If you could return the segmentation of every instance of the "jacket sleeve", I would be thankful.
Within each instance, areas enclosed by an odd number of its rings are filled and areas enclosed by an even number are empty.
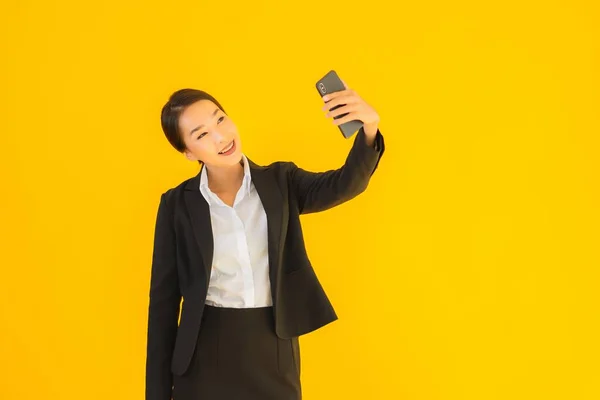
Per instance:
[[[181,297],[178,281],[176,262],[176,248],[173,221],[173,216],[167,205],[165,193],[162,193],[156,219],[150,283],[148,319],[145,400],[170,400],[172,393],[172,376],[170,368],[174,344],[177,332]]]
[[[367,145],[363,126],[361,127],[356,136],[352,147],[343,166],[338,169],[321,172],[310,172],[298,167],[295,163],[291,163],[289,179],[293,193],[298,203],[300,214],[312,213],[326,210],[343,203],[357,196],[367,188],[370,178],[375,171],[384,152],[385,146],[381,131],[377,131],[373,146]]]

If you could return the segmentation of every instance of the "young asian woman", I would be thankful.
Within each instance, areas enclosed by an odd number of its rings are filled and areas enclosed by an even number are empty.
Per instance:
[[[171,95],[161,112],[161,126],[169,143],[189,160],[200,164],[200,173],[161,194],[156,218],[149,293],[145,400],[298,400],[302,399],[299,337],[336,320],[337,316],[315,273],[305,248],[299,215],[327,210],[350,200],[365,191],[385,149],[377,111],[344,83],[347,89],[326,95],[323,109],[336,125],[354,119],[363,121],[343,166],[323,172],[310,172],[287,160],[259,166],[244,154],[240,135],[235,124],[220,103],[207,92],[195,89],[181,89]],[[349,113],[338,120],[332,117]],[[333,106],[346,104],[332,111]]]

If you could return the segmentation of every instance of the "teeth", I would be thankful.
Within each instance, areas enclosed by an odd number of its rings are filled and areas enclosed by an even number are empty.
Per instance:
[[[230,150],[233,146],[234,142],[232,141],[230,145],[225,149],[218,153],[221,154]]]

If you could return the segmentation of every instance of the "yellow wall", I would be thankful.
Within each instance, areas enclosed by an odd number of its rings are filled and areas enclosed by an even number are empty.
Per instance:
[[[170,148],[160,129],[159,111],[171,92],[185,86],[207,90],[220,100],[240,129],[247,155],[259,163],[289,159],[308,169],[321,170],[341,166],[350,145],[323,114],[314,83],[331,68],[379,111],[388,149],[366,194],[338,208],[302,219],[312,262],[341,319],[301,339],[304,396],[307,400],[330,399],[488,400],[503,399],[600,399],[599,360],[599,231],[600,33],[597,1],[434,1],[399,4],[388,0],[370,1],[246,2],[62,2],[31,1],[5,2],[0,19],[1,60],[0,207],[0,399],[143,399],[149,277],[154,223],[160,194],[197,173],[198,167]]]

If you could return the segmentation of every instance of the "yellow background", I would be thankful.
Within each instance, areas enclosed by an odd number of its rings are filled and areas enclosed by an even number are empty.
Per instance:
[[[372,1],[155,2],[136,1],[76,2],[19,1],[3,3],[0,19],[1,56],[0,211],[0,399],[143,399],[149,277],[154,223],[160,194],[197,173],[198,167],[171,148],[160,129],[159,110],[172,92],[183,87],[203,88],[221,101],[241,132],[246,154],[258,163],[289,159],[308,169],[323,170],[341,166],[351,145],[323,113],[314,83],[332,68],[379,112],[388,149],[366,193],[332,211],[303,217],[308,250],[319,277],[341,319],[301,339],[304,399],[405,399],[409,400],[600,399],[599,294],[600,197],[598,188],[600,116],[600,9],[594,1],[432,1],[403,3]]]

